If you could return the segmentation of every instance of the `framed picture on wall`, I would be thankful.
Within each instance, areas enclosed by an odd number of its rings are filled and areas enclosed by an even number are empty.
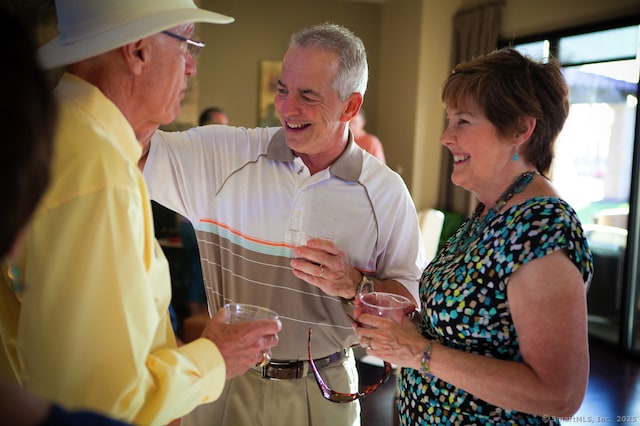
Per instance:
[[[262,60],[260,63],[259,77],[258,110],[258,126],[263,127],[280,126],[280,122],[274,106],[274,100],[277,89],[277,84],[280,74],[282,65],[282,61],[278,60]]]

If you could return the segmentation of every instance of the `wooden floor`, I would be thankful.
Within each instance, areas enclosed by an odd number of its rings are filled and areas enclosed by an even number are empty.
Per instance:
[[[562,425],[629,425],[635,424],[640,425],[640,360],[620,353],[611,347],[593,339],[590,345],[591,361],[591,374],[586,396],[581,408],[572,418],[562,421]],[[394,402],[395,392],[395,377],[392,377],[389,381],[374,393],[362,399],[362,426],[392,426],[397,425]],[[369,384],[375,381],[381,373],[381,367],[358,363],[362,384]]]

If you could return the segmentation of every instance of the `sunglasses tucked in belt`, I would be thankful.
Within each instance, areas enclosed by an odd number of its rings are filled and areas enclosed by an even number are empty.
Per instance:
[[[311,338],[312,330],[309,328],[308,339],[308,360],[319,388],[324,398],[330,401],[338,403],[343,403],[350,402],[363,397],[372,393],[382,386],[389,378],[392,368],[391,364],[385,361],[384,366],[385,370],[383,375],[377,383],[367,386],[363,392],[349,393],[335,392],[327,386],[319,372],[319,365],[316,364],[318,360],[314,360],[311,353]]]

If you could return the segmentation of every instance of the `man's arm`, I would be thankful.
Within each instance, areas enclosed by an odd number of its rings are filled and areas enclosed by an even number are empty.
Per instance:
[[[28,370],[30,386],[38,394],[55,399],[68,408],[87,407],[141,424],[166,423],[192,410],[199,401],[216,399],[224,384],[225,366],[221,355],[212,343],[203,341],[177,350],[167,310],[171,295],[168,266],[154,238],[150,213],[146,220],[135,206],[143,202],[135,188],[118,189],[111,187],[53,206],[38,216],[34,222],[34,238],[30,238],[29,255],[33,257],[26,272],[26,278],[35,284],[28,289],[23,309],[25,321],[21,323],[21,346]],[[52,321],[59,325],[44,328],[42,323]]]

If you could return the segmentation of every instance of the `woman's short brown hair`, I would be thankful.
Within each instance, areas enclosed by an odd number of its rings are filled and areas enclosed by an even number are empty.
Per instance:
[[[534,164],[539,172],[546,175],[550,168],[553,157],[553,145],[566,120],[569,111],[568,88],[560,67],[555,58],[550,58],[547,63],[535,61],[521,54],[513,48],[504,48],[491,53],[457,65],[443,85],[442,100],[446,105],[457,107],[465,106],[469,101],[475,102],[487,118],[497,129],[499,135],[507,138],[522,132],[521,119],[528,116],[536,118],[536,126],[530,139],[519,153],[526,159]]]

